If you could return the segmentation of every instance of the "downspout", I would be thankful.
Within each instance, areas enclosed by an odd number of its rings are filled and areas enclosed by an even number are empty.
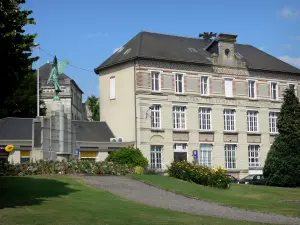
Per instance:
[[[134,99],[135,115],[135,146],[137,149],[137,114],[136,99],[136,61],[134,61]]]

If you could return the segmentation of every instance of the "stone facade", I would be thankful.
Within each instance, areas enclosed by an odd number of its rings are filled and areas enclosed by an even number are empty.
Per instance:
[[[186,160],[193,161],[192,151],[197,149],[199,164],[211,159],[211,166],[218,166],[227,167],[228,172],[237,177],[242,177],[249,173],[261,173],[267,154],[277,132],[270,132],[270,112],[279,112],[282,103],[283,91],[287,88],[289,83],[295,84],[296,92],[300,96],[300,88],[296,89],[300,81],[300,76],[281,73],[259,72],[250,71],[244,68],[239,68],[219,66],[208,67],[176,63],[145,60],[138,60],[135,65],[128,64],[126,68],[129,73],[128,76],[135,77],[135,88],[130,88],[120,96],[116,93],[116,100],[108,100],[109,86],[108,79],[113,75],[118,83],[121,78],[124,91],[129,81],[123,80],[123,68],[118,67],[100,76],[101,120],[105,120],[111,127],[113,132],[120,136],[125,136],[130,140],[136,142],[137,147],[141,149],[150,162],[156,157],[151,150],[155,146],[160,146],[162,165],[162,171],[174,160],[174,144],[185,144]],[[179,130],[174,129],[173,112],[173,106],[185,106],[185,129]],[[199,130],[199,109],[202,107],[210,109],[211,128],[207,130]],[[126,111],[134,109],[134,101],[136,118],[122,116],[123,112],[118,112],[118,117],[111,116],[112,105],[116,107],[121,106],[113,101],[123,98],[122,104],[128,105],[121,108]],[[232,109],[234,113],[234,131],[224,131],[224,109]],[[249,131],[247,120],[247,111],[257,111],[257,131]],[[160,105],[159,119],[161,124],[159,128],[153,130],[151,108],[155,104]],[[184,93],[175,93],[175,73],[183,74]],[[159,72],[160,91],[152,92],[151,71]],[[200,88],[202,75],[208,77],[208,95],[201,95]],[[233,96],[229,98],[225,96],[225,86],[224,80],[228,78],[232,79],[232,90]],[[249,80],[255,81],[255,98],[250,99],[248,95]],[[274,100],[271,99],[270,82],[276,82],[278,99]],[[200,144],[207,144],[211,145],[209,157],[201,152]],[[230,152],[232,159],[228,158],[224,145],[234,146],[234,153]],[[123,123],[130,125],[126,132],[121,128]],[[111,126],[110,123],[119,123],[115,126]],[[117,87],[116,92],[123,90]],[[131,130],[134,126],[136,131]],[[131,96],[136,93],[135,98]],[[205,156],[205,160],[200,158]],[[232,163],[236,165],[227,165]]]

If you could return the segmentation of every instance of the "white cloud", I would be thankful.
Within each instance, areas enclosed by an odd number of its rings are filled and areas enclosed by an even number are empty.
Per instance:
[[[265,48],[263,47],[258,48],[262,51],[264,51]]]
[[[113,51],[113,53],[117,52],[120,48],[114,48]]]
[[[293,57],[286,55],[284,56],[277,57],[279,58],[279,59],[295,66],[300,68],[300,57]]]
[[[289,7],[285,7],[279,10],[279,15],[285,18],[288,18],[300,16],[300,9],[293,9]]]
[[[89,38],[106,37],[108,36],[108,33],[105,33],[97,32],[95,33],[90,33],[86,36]]]
[[[284,44],[283,43],[282,48],[287,49],[289,49],[293,46],[290,44]]]
[[[293,41],[294,40],[300,41],[300,36],[297,36],[293,37]]]

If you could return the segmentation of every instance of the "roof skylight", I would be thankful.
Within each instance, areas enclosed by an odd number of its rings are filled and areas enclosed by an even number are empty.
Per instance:
[[[235,53],[235,56],[239,59],[243,59],[243,56],[239,53]]]
[[[194,53],[198,51],[194,48],[189,48],[187,49],[191,52],[195,52]]]
[[[131,50],[131,48],[128,49],[123,53],[124,55],[129,53]]]

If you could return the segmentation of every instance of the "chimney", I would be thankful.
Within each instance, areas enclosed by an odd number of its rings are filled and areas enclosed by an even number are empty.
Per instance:
[[[236,64],[235,55],[235,47],[234,45],[236,41],[236,39],[238,35],[234,34],[226,33],[219,33],[215,39],[204,49],[212,54],[217,54],[218,56],[218,64],[227,65],[232,65]]]

